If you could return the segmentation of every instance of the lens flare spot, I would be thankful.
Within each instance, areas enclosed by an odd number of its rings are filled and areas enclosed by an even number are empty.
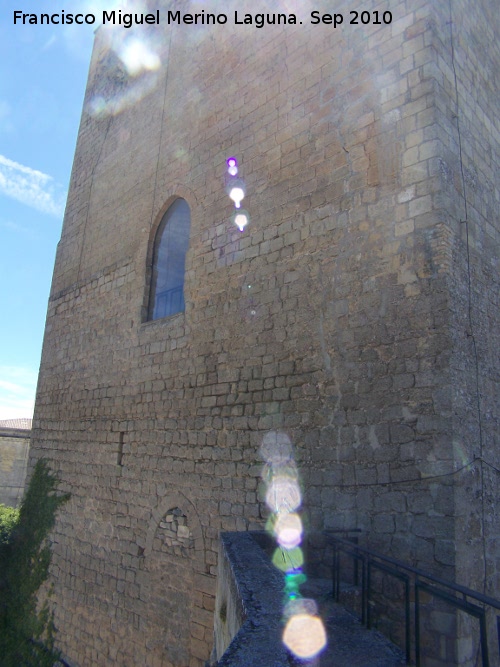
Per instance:
[[[91,100],[89,107],[89,110],[92,115],[98,116],[104,113],[106,109],[106,100],[102,96],[98,96]]]
[[[301,614],[305,615],[314,616],[318,615],[318,608],[314,599],[300,597],[290,601],[285,605],[284,614],[285,618],[288,619],[293,616]]]
[[[117,115],[124,110],[133,106],[156,87],[158,77],[158,73],[147,72],[135,79],[133,85],[127,87],[122,91],[108,97],[99,95],[92,99],[86,106],[86,110],[91,115],[95,117],[107,117],[111,115]]]
[[[285,597],[288,601],[285,606],[285,617],[287,617],[292,614],[286,614],[286,610],[289,603],[298,599],[301,599],[300,591],[300,587],[307,579],[306,575],[302,572],[302,568],[298,568],[294,570],[290,570],[285,573]]]
[[[299,476],[297,467],[293,459],[282,463],[271,465],[273,464],[264,464],[262,471],[261,476],[265,484],[270,485],[273,480],[278,477],[287,478],[298,484]]]
[[[324,625],[319,617],[301,613],[293,616],[289,619],[285,628],[283,636],[283,642],[288,649],[296,656],[303,659],[309,659],[314,657],[326,647],[327,640]]]
[[[234,157],[228,157],[226,161],[228,173],[232,176],[236,176],[238,172],[238,166],[237,159]]]
[[[285,576],[285,593],[294,592],[298,592],[299,588],[302,584],[306,582],[307,578],[300,567],[293,571],[288,571]]]
[[[243,199],[245,195],[244,190],[240,187],[232,187],[229,193],[230,200],[231,199],[234,203],[236,208],[240,208],[241,204],[241,202]]]
[[[138,39],[131,39],[126,41],[118,52],[120,58],[124,64],[130,76],[136,76],[144,71],[153,71],[159,69],[161,63],[159,56],[155,53],[142,41]]]
[[[263,466],[261,474],[263,480],[267,485],[272,481],[273,477],[280,476],[288,476],[294,479],[298,479],[298,474],[297,469],[293,461],[289,462],[286,462],[282,464],[273,465],[272,463],[267,463]]]
[[[467,454],[465,448],[464,443],[456,440],[453,440],[453,448],[455,459],[458,465],[465,466],[469,462],[470,458]]]
[[[291,441],[286,434],[278,431],[271,431],[264,436],[260,449],[260,454],[262,458],[268,465],[273,466],[291,461],[293,456]]]
[[[233,218],[233,223],[238,227],[241,232],[249,222],[249,215],[247,211],[241,210],[234,213]]]
[[[277,568],[286,573],[299,569],[304,564],[304,558],[302,550],[298,547],[290,550],[280,547],[275,550],[273,555],[272,562]]]
[[[301,520],[297,513],[288,513],[283,515],[279,515],[274,527],[274,531],[279,545],[286,549],[293,549],[301,544],[303,529]]]
[[[267,490],[266,497],[266,502],[269,508],[274,512],[278,514],[290,512],[294,512],[300,505],[302,500],[300,488],[297,480],[286,476],[277,476],[272,479]]]

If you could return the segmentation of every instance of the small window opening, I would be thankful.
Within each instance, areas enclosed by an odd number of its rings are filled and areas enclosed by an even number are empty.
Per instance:
[[[153,320],[169,316],[185,310],[184,287],[186,254],[188,249],[190,228],[190,209],[188,204],[183,198],[177,198],[168,209],[163,217],[155,237],[153,256],[152,273],[149,306],[148,319]]]

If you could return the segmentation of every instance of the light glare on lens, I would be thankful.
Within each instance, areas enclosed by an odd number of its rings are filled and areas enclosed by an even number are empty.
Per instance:
[[[291,652],[301,659],[309,659],[315,656],[325,647],[327,642],[326,633],[322,622],[319,617],[306,614],[298,614],[293,616],[289,619],[284,631],[283,638],[283,642]]]
[[[246,210],[241,210],[234,213],[232,219],[234,224],[238,227],[241,232],[249,222],[249,215]]]
[[[277,520],[274,526],[274,531],[279,544],[286,549],[292,549],[296,547],[301,543],[303,530],[300,517],[295,513],[290,513],[278,516]]]
[[[237,186],[231,188],[229,195],[230,199],[234,202],[236,208],[240,208],[241,204],[241,202],[244,198],[245,194],[242,188]]]
[[[283,572],[288,573],[293,572],[302,567],[304,560],[302,549],[298,547],[289,550],[281,547],[278,547],[275,551],[272,558],[272,563]]]
[[[268,487],[266,495],[266,502],[269,508],[274,512],[278,514],[282,513],[293,512],[300,506],[302,499],[298,481],[285,476],[277,476],[271,482]]]

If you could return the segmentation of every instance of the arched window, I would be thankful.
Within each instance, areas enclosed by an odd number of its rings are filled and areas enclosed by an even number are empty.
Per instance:
[[[148,319],[153,320],[169,316],[185,310],[184,291],[185,261],[189,243],[190,223],[190,209],[188,204],[183,198],[178,198],[173,202],[164,215],[157,231],[154,243],[152,271],[149,305]]]

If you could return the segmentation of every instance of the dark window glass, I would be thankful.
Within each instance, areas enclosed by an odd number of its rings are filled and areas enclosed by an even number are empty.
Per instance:
[[[149,312],[149,319],[157,319],[169,316],[185,310],[184,293],[185,259],[188,248],[190,228],[190,207],[184,199],[180,198],[174,201],[164,215],[157,232],[154,247]]]

